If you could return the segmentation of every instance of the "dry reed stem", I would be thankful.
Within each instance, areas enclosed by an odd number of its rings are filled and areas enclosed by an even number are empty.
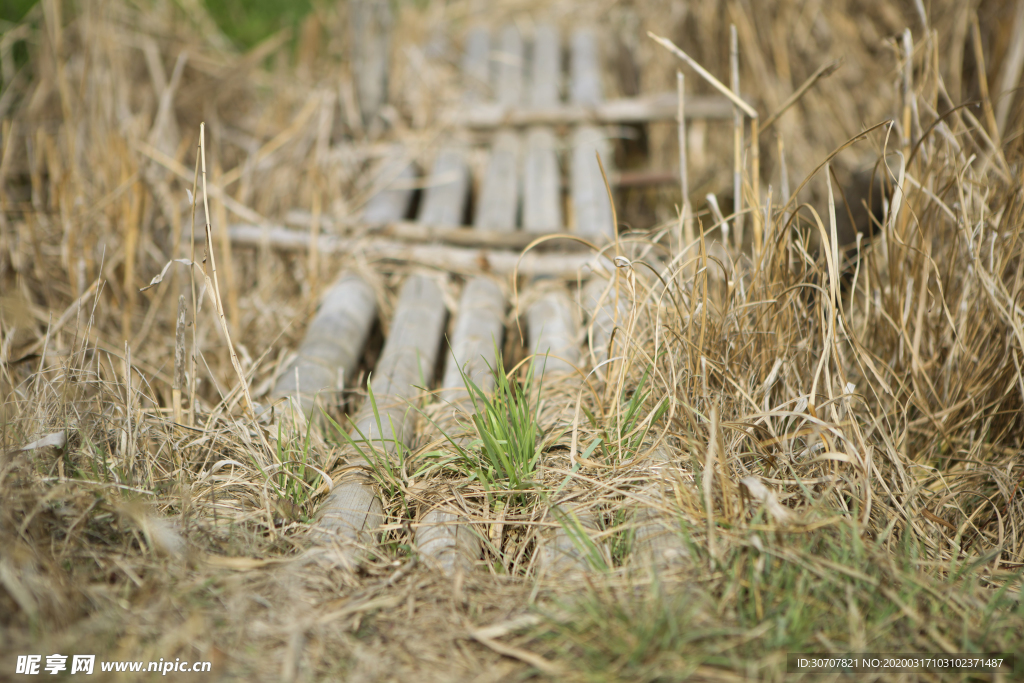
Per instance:
[[[682,253],[684,249],[690,248],[694,241],[692,208],[689,197],[689,186],[687,165],[685,109],[685,78],[681,71],[676,71],[677,85],[678,107],[677,122],[679,153],[679,174],[681,193],[680,235],[682,239],[675,247],[675,253]]]
[[[737,94],[723,84],[693,59],[669,40],[648,32],[651,38],[684,61],[716,89],[732,101],[734,105],[740,109],[748,116],[757,119],[758,113]]]
[[[218,232],[218,246],[222,255],[222,263],[227,294],[227,317],[232,333],[237,336],[238,332],[237,322],[241,317],[239,306],[238,288],[236,282],[233,255],[226,209],[223,201],[214,200],[214,217],[219,225]],[[213,175],[218,179],[221,175],[221,165],[218,155],[213,164]]]
[[[736,249],[742,249],[744,245],[744,205],[742,188],[743,184],[743,137],[744,125],[743,114],[739,106],[734,106],[733,127],[733,165],[734,229],[733,237]],[[732,92],[740,95],[738,39],[735,24],[730,24],[730,83]]]
[[[230,356],[231,362],[235,370],[245,402],[246,413],[250,419],[256,419],[256,414],[249,391],[247,379],[242,369],[232,342],[229,327],[224,310],[220,290],[215,257],[213,249],[212,229],[209,218],[210,214],[206,182],[205,129],[205,123],[200,125],[199,153],[203,187],[204,214],[207,218],[205,224],[207,252],[206,258],[210,261],[210,273],[206,272],[204,259],[203,270],[208,290],[215,306]]]
[[[172,386],[172,407],[174,422],[182,425],[182,388],[186,383],[185,352],[185,331],[187,310],[183,294],[178,301],[178,313],[175,331],[174,364],[174,378]]]

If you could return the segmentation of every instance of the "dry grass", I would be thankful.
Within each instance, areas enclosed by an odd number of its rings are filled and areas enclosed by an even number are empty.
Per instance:
[[[171,258],[188,258],[189,202],[200,120],[208,125],[207,166],[210,206],[221,299],[240,369],[256,402],[264,399],[332,272],[365,265],[358,253],[335,258],[231,250],[219,237],[229,219],[280,218],[296,206],[342,223],[372,188],[376,160],[384,151],[357,123],[345,46],[346,4],[318,5],[292,65],[280,35],[241,55],[231,51],[195,3],[44,2],[0,41],[3,62],[0,242],[0,650],[5,668],[21,653],[97,654],[102,659],[212,661],[217,678],[501,679],[541,675],[584,680],[783,678],[786,652],[1020,652],[1022,631],[1024,374],[1023,97],[1000,86],[1013,83],[1011,2],[979,9],[985,69],[979,69],[968,13],[957,2],[933,3],[924,24],[914,4],[869,3],[862,13],[816,3],[697,3],[685,17],[652,0],[611,16],[649,89],[673,87],[677,63],[642,35],[671,21],[673,39],[715,74],[727,74],[729,20],[738,24],[744,89],[762,114],[771,113],[818,67],[841,53],[846,64],[814,87],[761,138],[761,194],[756,196],[747,164],[748,227],[759,221],[766,241],[760,254],[712,245],[719,228],[708,212],[698,214],[708,239],[666,258],[660,278],[640,260],[618,270],[615,286],[633,308],[615,334],[614,360],[577,385],[546,386],[540,411],[543,457],[532,487],[504,500],[454,463],[432,468],[453,452],[436,434],[426,436],[387,483],[388,528],[381,545],[357,568],[337,568],[307,546],[307,532],[328,471],[342,448],[334,434],[251,421],[217,314],[209,299],[194,318],[195,396],[190,424],[174,424],[171,395],[177,297],[193,302],[188,267],[174,264],[161,285],[139,291]],[[450,64],[425,59],[420,48],[439,29],[457,33],[470,20],[528,19],[531,3],[503,3],[485,15],[457,2],[450,9],[405,7],[399,17],[388,138],[401,138],[427,155],[456,78]],[[417,508],[437,494],[449,497],[492,539],[480,572],[446,581],[421,566],[410,549]],[[535,537],[550,503],[570,497],[599,515],[592,563],[602,568],[577,587],[534,578]],[[632,510],[641,504],[664,511],[689,551],[688,563],[654,576],[631,561]],[[870,239],[847,249],[838,227],[851,174],[873,167],[888,200]],[[731,127],[690,148],[693,197],[732,186]],[[669,190],[621,195],[625,215],[647,243],[676,229]],[[670,167],[678,151],[671,128],[651,127],[647,143],[653,166]],[[675,454],[663,495],[651,494],[651,451],[660,444]],[[379,265],[385,322],[402,268]],[[15,75],[5,52],[15,39],[28,41],[30,61]],[[599,18],[605,7],[564,5],[557,19]],[[791,181],[779,176],[783,146]]]

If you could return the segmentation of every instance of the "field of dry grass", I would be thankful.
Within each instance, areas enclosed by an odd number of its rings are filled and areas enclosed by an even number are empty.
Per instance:
[[[42,0],[21,23],[0,28],[0,680],[13,676],[18,654],[95,654],[99,660],[208,660],[215,680],[725,680],[786,678],[786,653],[1019,653],[1024,651],[1024,491],[1024,93],[1024,7],[1012,2],[718,2],[398,2],[387,104],[371,126],[361,118],[349,53],[349,3],[315,2],[305,19],[241,52],[197,0]],[[329,425],[252,419],[246,402],[264,404],[326,287],[342,269],[368,274],[387,322],[401,281],[416,266],[352,252],[325,254],[232,246],[225,236],[231,222],[285,221],[300,208],[313,226],[361,237],[352,220],[375,187],[388,143],[400,139],[424,163],[446,134],[445,113],[459,103],[458,50],[470,24],[515,22],[526,31],[541,14],[562,27],[591,22],[606,35],[607,89],[620,96],[675,88],[677,68],[695,95],[712,89],[646,33],[666,36],[728,83],[730,23],[737,27],[742,93],[761,116],[760,145],[743,159],[746,240],[728,241],[704,197],[716,193],[735,236],[732,122],[696,122],[689,127],[688,173],[696,241],[680,244],[679,185],[617,190],[623,252],[612,286],[627,306],[608,362],[579,383],[545,384],[534,406],[538,463],[521,485],[501,490],[450,442],[431,432],[376,478],[388,522],[379,543],[348,565],[310,548],[311,526],[346,443]],[[419,509],[439,490],[448,491],[488,542],[476,571],[446,579],[417,557],[412,539]],[[536,532],[551,505],[569,495],[598,521],[581,539],[592,571],[570,581],[551,580],[535,571]],[[676,125],[622,131],[619,166],[679,169]],[[642,509],[657,511],[680,550],[655,570],[634,558]],[[175,382],[175,336],[179,297],[184,297],[192,366],[184,387]],[[332,418],[339,423],[362,403],[378,337]],[[207,198],[216,262],[190,243],[191,221],[200,232]],[[512,334],[519,307],[509,312],[508,369],[528,352]],[[193,194],[201,123],[208,193]],[[841,63],[787,107],[801,84],[836,58]],[[885,680],[961,680],[952,673],[903,673]],[[453,277],[445,300],[457,301],[462,278]],[[573,516],[558,523],[580,532]]]

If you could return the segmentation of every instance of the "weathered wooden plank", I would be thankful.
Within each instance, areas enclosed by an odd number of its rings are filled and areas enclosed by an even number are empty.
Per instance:
[[[359,106],[364,124],[369,124],[387,99],[391,31],[393,22],[390,3],[386,0],[353,0],[350,4],[352,61]]]
[[[434,278],[424,275],[413,275],[408,278],[403,285],[389,334],[374,372],[371,386],[376,397],[378,409],[399,410],[408,417],[402,421],[394,421],[396,434],[404,439],[406,424],[411,424],[415,414],[405,399],[415,396],[419,391],[416,386],[424,387],[430,384],[442,338],[446,312],[441,289]],[[361,409],[355,427],[367,434],[378,434],[372,410],[368,405]],[[383,425],[385,439],[391,439],[388,425]]]
[[[398,443],[409,444],[414,435],[415,412],[408,403],[420,392],[417,386],[426,386],[434,369],[446,313],[440,286],[432,277],[412,274],[404,283],[395,312],[391,330],[371,382],[380,419],[379,424],[368,400],[357,414],[351,436],[355,440],[367,439],[370,443],[361,445],[368,456],[374,447],[378,457],[391,457]],[[349,468],[323,503],[317,525],[317,538],[323,542],[336,541],[346,546],[356,543],[368,543],[383,521],[383,511],[370,480],[366,463],[357,453],[348,452]]]
[[[520,140],[518,135],[510,131],[503,131],[498,133],[493,144],[482,184],[479,202],[474,220],[474,226],[479,229],[506,232],[512,232],[515,228],[519,206],[519,174]]]
[[[519,135],[512,131],[499,131],[494,139],[482,184],[474,224],[475,228],[508,231],[513,231],[516,225],[519,206],[519,171],[521,141]],[[492,90],[496,93],[497,101],[501,106],[519,106],[523,96],[523,73],[524,51],[523,42],[518,30],[513,26],[508,26],[502,31],[500,48],[492,54],[495,67],[492,71],[494,78]]]
[[[592,278],[581,292],[581,303],[589,319],[587,334],[591,355],[595,366],[600,365],[610,358],[611,350],[609,346],[616,327],[625,327],[629,306],[622,293],[618,291],[607,281],[600,278]]]
[[[441,400],[452,402],[462,402],[468,397],[463,379],[463,373],[485,392],[490,392],[494,382],[491,370],[496,364],[495,349],[502,346],[505,311],[505,297],[499,285],[489,278],[478,277],[470,280],[464,289],[452,337],[450,353],[447,358],[442,383],[444,390],[440,395]]]
[[[383,188],[371,197],[363,211],[360,221],[368,224],[391,223],[403,220],[407,215],[414,194],[415,170],[404,147],[395,147],[382,164],[378,174],[379,182],[383,182]]]
[[[452,575],[460,571],[465,573],[472,570],[481,553],[481,545],[480,538],[472,528],[467,518],[434,507],[424,515],[416,531],[416,543],[419,554],[447,575]]]
[[[574,104],[594,106],[600,103],[604,98],[601,78],[600,59],[596,34],[593,30],[585,28],[574,30],[571,41],[570,80],[570,99]]]
[[[557,141],[553,132],[546,128],[534,128],[527,135],[525,157],[523,171],[523,230],[532,233],[546,233],[561,231],[563,224],[560,175],[557,156]]]
[[[557,154],[558,142],[551,128],[538,127],[528,130],[523,168],[523,206],[522,223],[524,231],[532,233],[560,232],[564,224],[562,208],[560,174]],[[535,29],[529,100],[534,107],[552,107],[560,101],[559,80],[561,73],[561,55],[558,29],[545,23]]]
[[[443,147],[439,152],[432,169],[418,218],[418,222],[429,225],[461,225],[469,190],[470,177],[464,151],[460,145]],[[489,55],[490,39],[488,29],[479,26],[471,29],[466,36],[462,65],[464,85],[464,102],[485,101],[489,99],[490,71]]]
[[[598,531],[597,516],[582,506],[555,505],[551,511],[550,518],[560,525],[545,530],[540,534],[537,562],[540,576],[547,579],[554,579],[584,572],[594,567],[593,553],[603,553],[603,549],[591,539],[592,532]]]
[[[531,104],[519,107],[505,106],[497,102],[475,104],[458,113],[455,120],[457,125],[481,129],[508,126],[642,123],[675,119],[678,111],[678,97],[675,90],[635,97],[615,99],[590,105],[571,103],[556,103],[550,106],[540,107]],[[685,115],[687,119],[726,119],[732,117],[733,106],[728,99],[720,96],[693,96],[687,95]]]
[[[615,235],[610,202],[597,158],[598,154],[606,171],[611,170],[613,161],[611,148],[603,131],[597,127],[585,125],[578,128],[573,135],[570,189],[576,233],[598,242],[610,241]],[[603,98],[600,77],[600,68],[597,42],[594,33],[587,29],[580,29],[573,33],[571,58],[572,72],[571,96],[575,104],[593,106]]]
[[[600,129],[590,126],[581,126],[573,132],[570,187],[576,232],[581,235],[597,241],[613,239],[615,233],[612,223],[612,214],[610,200],[597,160],[599,154],[607,172],[612,162],[611,149],[605,135]]]
[[[492,55],[494,66],[493,72],[495,81],[492,89],[496,94],[496,100],[499,105],[507,107],[517,107],[522,104],[523,93],[524,47],[523,41],[519,31],[513,24],[502,29],[500,40],[500,47]]]
[[[552,379],[574,373],[580,359],[579,342],[579,326],[572,301],[564,289],[558,288],[545,293],[527,308],[528,350],[536,355],[532,363],[535,376],[543,375],[545,385]],[[571,505],[555,505],[550,512],[549,521],[558,522],[558,526],[543,530],[538,537],[538,567],[541,577],[552,578],[589,569],[588,551],[589,545],[579,535],[597,529],[596,517],[584,508]]]
[[[579,326],[571,299],[563,288],[556,288],[543,294],[527,308],[528,351],[536,356],[533,362],[535,373],[539,376],[542,371],[545,378],[574,373],[580,359],[579,342]]]
[[[462,71],[464,82],[464,102],[482,102],[489,99],[490,73],[490,62],[489,58],[490,44],[489,31],[484,27],[479,26],[471,28],[466,36],[462,64]]]
[[[452,404],[438,419],[438,427],[449,434],[458,429],[453,410],[472,412],[464,377],[468,377],[485,392],[490,392],[494,383],[492,371],[497,362],[495,351],[501,346],[505,308],[505,297],[500,288],[493,280],[486,278],[474,278],[467,283],[462,295],[451,341],[451,351],[447,361],[439,401]],[[446,574],[471,570],[481,551],[480,538],[471,527],[467,519],[436,506],[424,514],[416,531],[416,545],[421,555],[430,559]],[[468,437],[460,439],[466,443]]]
[[[689,556],[689,552],[672,515],[660,508],[653,506],[640,505],[634,510],[632,522],[636,525],[634,536],[631,561],[637,564],[663,569],[684,563]],[[665,500],[672,487],[663,480],[668,470],[678,466],[673,462],[672,453],[667,447],[662,446],[657,448],[651,457],[653,483],[644,489],[644,493],[651,498]]]
[[[535,28],[532,57],[529,101],[533,108],[547,108],[555,106],[560,102],[560,81],[562,70],[561,48],[558,30],[555,26],[548,24],[540,24]]]
[[[298,405],[307,418],[314,415],[317,397],[321,396],[325,402],[336,402],[335,394],[353,376],[370,329],[376,315],[376,298],[373,288],[362,278],[352,273],[342,276],[323,296],[321,304],[310,325],[294,359],[283,371],[272,392],[272,398],[298,398]]]
[[[418,222],[429,225],[461,225],[469,188],[469,173],[463,150],[459,147],[446,147],[440,151],[434,163],[418,218]]]

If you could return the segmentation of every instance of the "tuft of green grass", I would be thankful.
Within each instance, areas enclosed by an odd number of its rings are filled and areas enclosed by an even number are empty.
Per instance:
[[[617,421],[599,419],[585,407],[581,407],[591,426],[600,433],[588,446],[582,457],[586,458],[599,447],[607,463],[613,462],[612,452],[609,447],[614,447],[619,459],[624,460],[635,456],[642,446],[653,425],[666,413],[669,407],[669,400],[664,397],[658,400],[649,412],[649,406],[654,390],[647,385],[654,365],[649,364],[634,387],[622,389],[618,399],[625,409]]]
[[[254,46],[283,28],[289,26],[297,28],[302,19],[312,10],[311,0],[291,0],[284,2],[277,0],[205,0],[204,4],[211,16],[226,35],[241,48],[246,49]]]
[[[315,473],[312,467],[312,460],[310,456],[312,429],[312,421],[307,421],[305,433],[287,433],[282,425],[288,421],[278,422],[278,429],[275,450],[277,475],[272,478],[278,489],[280,496],[276,504],[283,516],[302,521],[308,521],[305,514],[314,487],[307,476]],[[298,424],[296,421],[288,424]]]
[[[495,390],[490,395],[461,370],[462,378],[469,394],[475,436],[468,443],[450,434],[431,420],[455,451],[455,455],[432,464],[429,469],[451,466],[470,480],[477,480],[489,491],[514,491],[508,503],[523,502],[524,492],[533,487],[533,476],[541,454],[541,441],[542,431],[539,425],[543,381],[536,378],[532,364],[527,367],[522,383],[509,379],[502,369],[504,365],[500,350],[495,349],[496,365],[487,367],[495,381]]]
[[[489,368],[495,377],[495,391],[490,398],[471,378],[463,374],[474,410],[472,418],[477,434],[482,457],[479,470],[487,483],[494,486],[504,483],[511,491],[528,488],[540,456],[540,441],[539,412],[543,382],[536,382],[533,366],[529,364],[522,384],[511,381],[502,370],[502,359],[499,351],[495,368]]]

